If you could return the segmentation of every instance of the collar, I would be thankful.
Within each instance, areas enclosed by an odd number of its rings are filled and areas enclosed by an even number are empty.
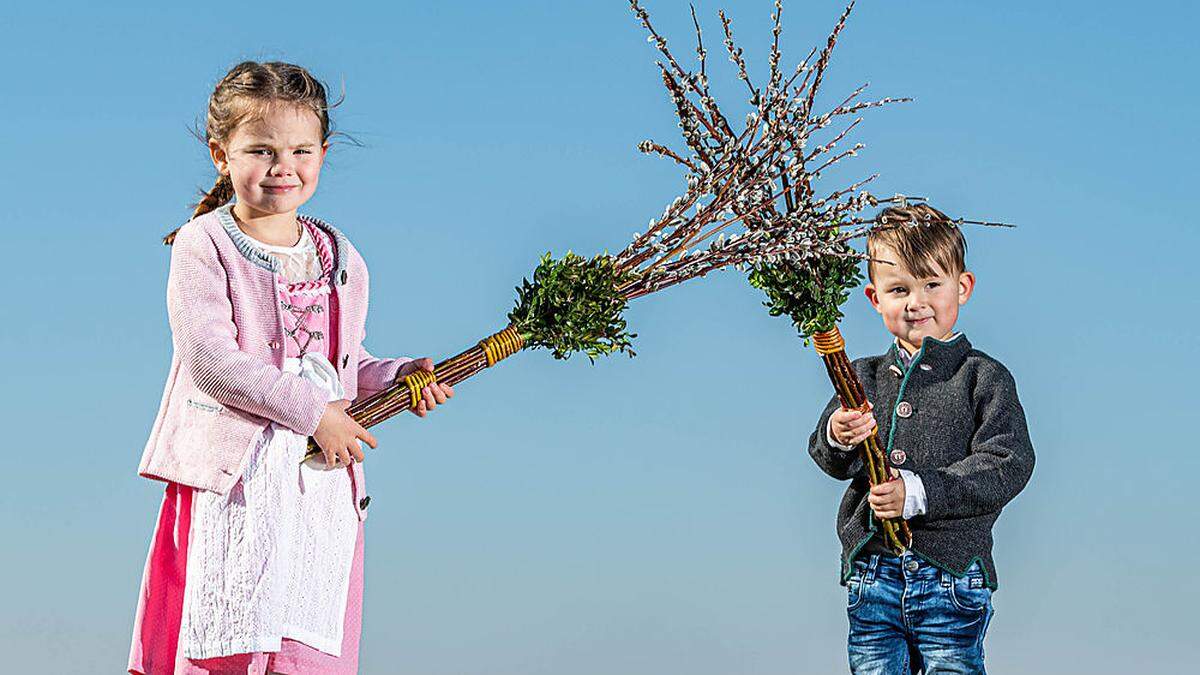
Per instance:
[[[958,367],[972,348],[964,333],[957,332],[945,340],[941,340],[928,336],[923,339],[919,351],[911,356],[895,339],[888,353],[888,363],[894,364],[904,370],[919,362],[931,370],[952,370]]]
[[[280,272],[280,263],[276,258],[267,254],[247,235],[238,227],[231,213],[233,202],[214,209],[216,217],[241,254],[252,263],[276,274]],[[349,243],[347,239],[338,229],[315,217],[299,214],[298,219],[304,223],[320,228],[334,239],[336,252],[332,279],[339,279],[347,263]]]

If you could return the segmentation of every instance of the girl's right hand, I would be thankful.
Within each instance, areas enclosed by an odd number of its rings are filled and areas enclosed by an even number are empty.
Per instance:
[[[347,400],[337,400],[329,403],[319,422],[313,437],[323,452],[327,468],[332,468],[340,462],[348,466],[353,461],[363,461],[365,456],[361,448],[360,440],[365,442],[373,449],[377,447],[377,442],[374,436],[351,417],[345,410],[351,403]]]

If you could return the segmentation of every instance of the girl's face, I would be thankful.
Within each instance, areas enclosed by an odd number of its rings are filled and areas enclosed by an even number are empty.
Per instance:
[[[952,275],[938,268],[936,276],[917,278],[901,265],[875,264],[875,280],[866,286],[865,292],[874,308],[882,317],[886,327],[910,353],[916,353],[924,337],[929,336],[942,341],[952,333],[959,313],[959,308],[967,302],[974,288],[975,278],[970,271]],[[874,254],[877,259],[899,261],[897,253],[888,246],[880,246]]]
[[[247,209],[250,218],[293,213],[315,193],[328,144],[323,141],[320,120],[313,111],[294,105],[272,105],[264,116],[244,122],[237,127],[224,145],[210,141],[210,152],[218,171],[230,176],[239,206]]]

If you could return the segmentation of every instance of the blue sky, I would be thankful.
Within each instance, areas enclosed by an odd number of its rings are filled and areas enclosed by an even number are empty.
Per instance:
[[[287,59],[304,65],[347,96],[334,121],[364,145],[336,147],[308,211],[344,228],[369,262],[373,289],[368,344],[376,354],[448,356],[503,325],[516,285],[543,252],[616,250],[682,188],[676,170],[633,149],[645,137],[674,141],[675,121],[656,74],[654,53],[624,2],[512,2],[244,5],[25,4],[8,10],[0,33],[7,101],[0,112],[0,184],[10,276],[0,348],[8,356],[1,404],[10,477],[0,495],[4,540],[0,646],[14,672],[116,672],[124,665],[141,570],[162,486],[134,476],[171,357],[163,294],[169,256],[157,238],[183,221],[198,186],[212,185],[212,165],[187,128],[202,116],[208,91],[230,65],[244,59]],[[916,101],[867,116],[855,172],[881,172],[876,191],[925,194],[947,212],[1019,223],[1018,230],[970,230],[968,261],[980,283],[958,326],[1015,374],[1039,458],[1032,484],[1004,513],[995,533],[1001,584],[987,650],[996,673],[1188,671],[1197,592],[1186,567],[1196,556],[1191,388],[1197,328],[1194,195],[1196,175],[1194,4],[859,2],[824,85],[827,104],[867,80],[874,95],[911,95]],[[836,583],[835,505],[843,486],[821,474],[804,452],[807,436],[831,390],[819,361],[732,271],[637,302],[629,311],[639,357],[560,362],[530,351],[460,387],[458,398],[427,420],[399,419],[377,429],[381,447],[368,459],[372,517],[369,521],[363,673],[452,674],[816,673],[844,671],[844,591]],[[697,2],[719,77],[732,77],[719,52],[717,8],[727,8],[755,71],[764,66],[770,1]],[[822,39],[842,8],[837,1],[789,2],[785,8],[785,62],[794,62]],[[854,295],[842,326],[852,357],[883,351],[888,337],[861,293]],[[681,57],[690,54],[687,3],[647,0],[646,5]]]

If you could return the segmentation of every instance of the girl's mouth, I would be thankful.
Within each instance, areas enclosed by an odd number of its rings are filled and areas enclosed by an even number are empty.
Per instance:
[[[299,186],[262,186],[262,189],[269,194],[283,194],[294,189]]]

